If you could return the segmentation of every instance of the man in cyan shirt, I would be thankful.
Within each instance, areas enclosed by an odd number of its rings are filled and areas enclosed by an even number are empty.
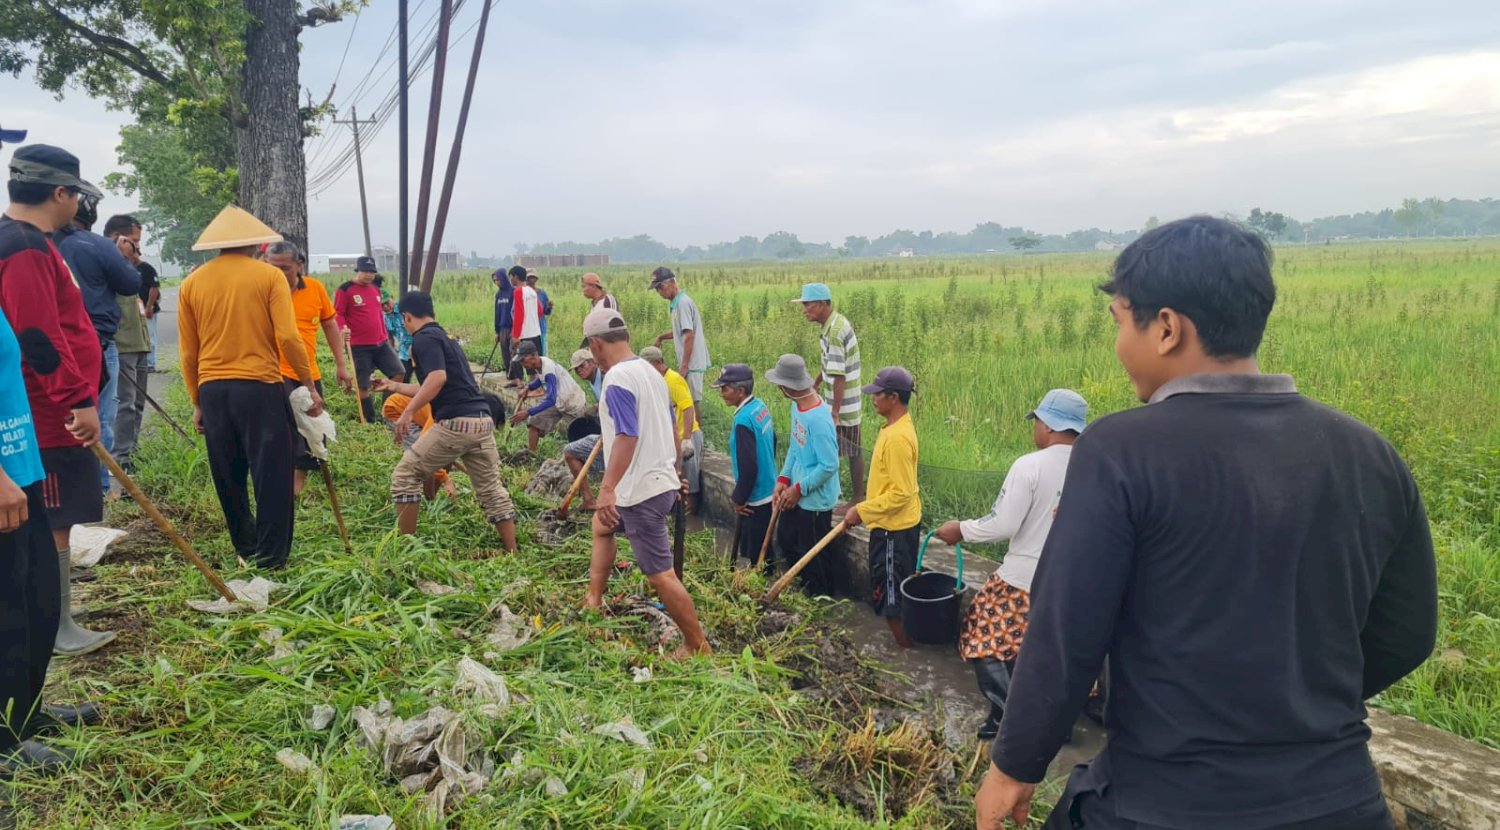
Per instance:
[[[754,395],[754,374],[747,364],[728,364],[712,385],[734,413],[729,448],[735,485],[731,495],[731,504],[740,517],[737,535],[738,548],[731,552],[732,559],[744,558],[753,564],[758,556],[771,521],[773,497],[777,480],[775,431],[772,415],[766,404]]]
[[[615,535],[622,532],[629,539],[637,567],[646,576],[683,638],[683,645],[671,655],[679,659],[712,651],[698,621],[693,601],[676,574],[665,519],[680,494],[681,481],[678,470],[678,444],[674,434],[674,415],[664,380],[658,372],[632,353],[626,321],[614,310],[596,309],[586,317],[583,330],[596,363],[607,371],[600,408],[606,465],[593,522],[593,543],[588,591],[583,605],[599,609],[618,554]]]
[[[788,451],[773,491],[780,517],[778,521],[777,542],[788,568],[802,558],[832,528],[832,512],[839,498],[838,451],[835,424],[831,409],[815,390],[815,384],[801,355],[783,355],[765,377],[790,401],[790,430]],[[819,556],[800,573],[804,588],[812,595],[831,595],[835,588],[836,571],[832,558]],[[768,555],[767,567],[772,566]]]
[[[1056,512],[1073,443],[1086,427],[1087,402],[1073,390],[1055,389],[1050,391],[1027,417],[1032,423],[1032,440],[1037,449],[1013,462],[990,513],[980,519],[948,522],[938,528],[935,535],[948,544],[1009,542],[1001,567],[994,571],[971,603],[959,639],[959,655],[973,665],[980,691],[990,703],[988,717],[977,733],[980,740],[992,740],[998,732],[1015,663],[1024,639],[1029,613],[1032,576]]]
[[[234,548],[239,555],[271,570],[286,566],[294,535],[295,504],[292,490],[295,425],[280,366],[284,357],[299,383],[311,393],[313,405],[308,414],[315,417],[322,412],[322,398],[313,377],[305,347],[297,329],[287,277],[275,267],[252,258],[264,244],[281,241],[281,236],[244,210],[230,204],[208,226],[193,247],[195,251],[216,250],[218,255],[193,271],[183,282],[178,301],[179,348],[184,384],[194,405],[194,424],[205,436],[209,468]],[[251,511],[247,478],[253,482],[256,505]]]
[[[355,367],[355,379],[359,390],[360,402],[367,424],[375,422],[376,414],[373,402],[370,398],[371,380],[374,370],[378,368],[387,378],[399,383],[404,380],[405,370],[391,345],[382,306],[380,289],[375,283],[378,273],[373,257],[362,256],[357,259],[355,278],[341,285],[335,292],[334,306],[343,338],[351,345]]]
[[[1104,287],[1118,331],[1114,350],[1145,406],[1098,419],[1075,444],[1058,513],[1035,573],[1029,623],[988,774],[976,799],[977,826],[998,827],[1005,815],[1024,822],[1034,793],[1108,656],[1107,744],[1094,760],[1075,768],[1048,828],[1216,828],[1220,830],[1372,830],[1393,826],[1369,752],[1364,702],[1425,661],[1435,642],[1437,615],[1435,559],[1422,499],[1406,466],[1390,444],[1358,420],[1299,395],[1290,376],[1260,374],[1256,356],[1275,298],[1270,247],[1259,235],[1225,220],[1201,216],[1160,225],[1124,249]]]
[[[566,430],[572,422],[583,414],[586,404],[584,393],[570,374],[549,358],[539,354],[534,344],[525,341],[517,348],[523,367],[536,377],[527,385],[528,393],[540,393],[540,399],[528,408],[519,408],[511,420],[513,424],[528,423],[529,449],[535,454],[540,437],[560,428]]]

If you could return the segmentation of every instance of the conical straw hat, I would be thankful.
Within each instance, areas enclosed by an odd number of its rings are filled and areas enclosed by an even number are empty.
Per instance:
[[[191,249],[199,251],[233,248],[282,241],[283,237],[248,212],[234,205],[227,205],[205,229]]]

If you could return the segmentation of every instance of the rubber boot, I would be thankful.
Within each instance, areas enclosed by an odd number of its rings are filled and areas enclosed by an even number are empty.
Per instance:
[[[993,740],[998,733],[1008,695],[1010,680],[1010,667],[1007,663],[994,658],[977,658],[973,662],[978,688],[990,704],[989,712],[985,722],[978,730],[977,737],[981,740]]]
[[[76,656],[90,653],[112,642],[117,636],[115,632],[96,632],[80,627],[69,613],[62,613],[60,617],[59,627],[54,645],[54,654],[62,656]],[[71,582],[69,578],[70,551],[65,549],[58,552],[61,593],[61,607],[70,609],[71,597]]]
[[[361,399],[360,404],[367,423],[381,423],[377,418],[375,407],[372,398],[367,397]]]

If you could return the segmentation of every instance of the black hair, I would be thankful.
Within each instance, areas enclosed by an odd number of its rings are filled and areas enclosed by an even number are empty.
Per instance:
[[[503,400],[496,394],[489,392],[481,392],[482,396],[487,404],[491,418],[497,429],[504,424],[506,419],[506,406]]]
[[[514,265],[507,272],[509,277],[513,279],[520,277],[523,281],[526,276],[526,269],[519,265]]]
[[[604,343],[628,342],[629,338],[629,332],[625,329],[616,329],[592,337]]]
[[[754,386],[754,377],[743,381],[738,381],[726,382],[722,384],[725,387],[730,387],[742,390],[748,396],[753,394]]]
[[[121,214],[112,216],[107,220],[103,228],[103,235],[107,237],[126,234],[142,225],[133,215]]]
[[[1098,287],[1102,292],[1128,300],[1137,327],[1144,327],[1162,308],[1171,308],[1193,321],[1206,354],[1218,358],[1250,357],[1258,350],[1276,295],[1272,274],[1273,252],[1261,236],[1234,222],[1201,214],[1158,226],[1129,245],[1116,259],[1108,281]]]
[[[890,390],[890,393],[895,395],[903,406],[909,406],[912,395],[912,392],[907,390]]]
[[[383,288],[384,284],[383,275],[377,274],[373,279],[371,284],[379,288]]]
[[[399,302],[401,311],[416,318],[435,318],[435,311],[433,301],[429,294],[418,291],[409,291],[400,298]]]
[[[43,183],[17,181],[12,179],[7,181],[9,200],[13,203],[28,206],[36,206],[41,205],[50,200],[58,185]]]

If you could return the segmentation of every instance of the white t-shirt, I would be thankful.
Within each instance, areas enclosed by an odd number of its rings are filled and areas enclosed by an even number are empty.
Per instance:
[[[520,286],[522,294],[522,308],[524,312],[521,335],[523,339],[541,337],[541,309],[538,297],[535,290],[528,285]]]
[[[583,390],[575,380],[572,372],[565,370],[549,357],[541,357],[542,369],[539,373],[544,385],[547,377],[555,377],[557,387],[556,408],[567,415],[576,416],[581,415],[588,406]]]
[[[983,518],[960,522],[964,542],[993,542],[1010,540],[1009,549],[997,573],[1007,584],[1029,592],[1039,556],[1050,532],[1063,487],[1072,445],[1060,444],[1022,456],[1010,468],[991,512]]]
[[[617,436],[633,436],[638,439],[634,455],[616,487],[617,505],[624,507],[632,506],[680,486],[676,468],[678,449],[674,436],[674,415],[667,386],[661,374],[646,361],[634,357],[610,368],[605,376],[599,408],[606,465],[610,460]]]

